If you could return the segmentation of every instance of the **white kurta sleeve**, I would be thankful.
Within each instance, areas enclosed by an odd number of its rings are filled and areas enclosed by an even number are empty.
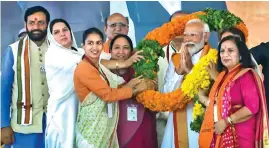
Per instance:
[[[161,92],[166,93],[170,92],[176,89],[180,86],[182,81],[184,77],[184,75],[180,75],[176,73],[174,65],[171,59],[169,62],[169,64],[168,69],[166,73],[165,80],[163,81],[165,81],[163,86],[161,90]]]

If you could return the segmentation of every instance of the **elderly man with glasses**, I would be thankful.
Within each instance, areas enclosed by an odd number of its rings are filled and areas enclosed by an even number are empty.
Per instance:
[[[106,43],[105,42],[104,51],[108,53],[109,53],[109,46],[111,39],[117,35],[118,34],[122,34],[127,35],[129,30],[129,25],[128,18],[123,16],[122,14],[118,13],[114,13],[106,18],[105,21],[104,31],[108,39]]]

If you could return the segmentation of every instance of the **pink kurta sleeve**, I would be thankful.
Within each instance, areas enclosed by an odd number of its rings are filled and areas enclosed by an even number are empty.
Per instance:
[[[251,114],[256,114],[258,112],[259,108],[259,100],[260,98],[258,92],[258,87],[255,81],[254,76],[252,73],[252,72],[249,71],[243,75],[240,79],[241,91],[243,98],[245,106],[253,113]]]

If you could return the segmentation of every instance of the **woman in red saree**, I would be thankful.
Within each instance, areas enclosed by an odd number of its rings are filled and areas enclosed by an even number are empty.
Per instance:
[[[222,39],[219,45],[219,49],[217,65],[219,71],[221,71],[216,80],[209,94],[209,98],[200,90],[199,97],[200,101],[206,105],[207,107],[204,118],[199,137],[199,144],[200,148],[207,148],[211,147],[220,148],[232,147],[249,148],[258,148],[269,147],[268,130],[268,116],[263,83],[258,75],[252,68],[253,67],[248,49],[244,41],[241,41],[240,38],[233,36],[229,36]]]

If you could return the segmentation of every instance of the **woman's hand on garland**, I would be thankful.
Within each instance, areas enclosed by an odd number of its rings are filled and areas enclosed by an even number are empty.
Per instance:
[[[133,64],[141,60],[142,59],[144,59],[144,56],[140,55],[143,51],[144,50],[138,50],[140,51],[135,51],[131,57],[125,61],[125,62],[128,68],[129,67],[133,65]]]
[[[210,105],[209,104],[208,91],[210,89],[199,89],[198,95],[199,101],[205,105],[206,106]]]

